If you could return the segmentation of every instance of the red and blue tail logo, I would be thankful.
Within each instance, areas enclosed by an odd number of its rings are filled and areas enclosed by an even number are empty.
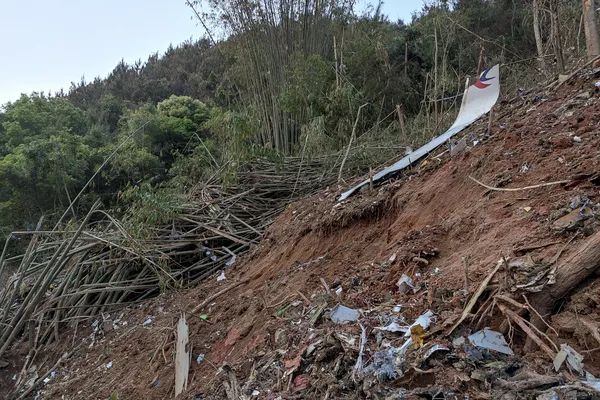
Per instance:
[[[479,79],[475,82],[474,86],[480,89],[484,89],[490,86],[492,84],[490,83],[485,83],[491,80],[495,79],[495,77],[487,77],[487,75],[491,69],[492,68],[489,68],[482,73]]]

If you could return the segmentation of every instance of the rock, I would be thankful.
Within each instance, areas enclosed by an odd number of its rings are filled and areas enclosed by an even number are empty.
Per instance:
[[[564,136],[556,136],[552,138],[551,137],[550,142],[553,148],[558,149],[564,149],[573,146],[572,142],[568,137]]]

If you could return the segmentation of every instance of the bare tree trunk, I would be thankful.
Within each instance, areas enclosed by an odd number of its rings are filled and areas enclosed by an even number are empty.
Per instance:
[[[600,231],[586,239],[586,240],[571,256],[557,267],[556,274],[555,284],[544,289],[544,291],[534,294],[530,299],[532,304],[543,317],[550,314],[558,301],[566,297],[581,284],[600,269]],[[534,314],[531,321],[537,326],[543,328],[543,322],[538,319]]]
[[[539,0],[534,0],[532,5],[533,9],[533,27],[536,44],[538,55],[538,60],[542,71],[546,71],[546,67],[545,63],[543,46],[540,28],[539,18],[540,14],[539,5]]]
[[[551,25],[551,36],[552,44],[558,68],[560,73],[564,73],[565,69],[564,59],[562,49],[562,44],[560,27],[559,16],[559,7],[558,0],[551,0],[550,3]]]
[[[595,0],[583,0],[583,5],[584,25],[586,40],[587,53],[589,58],[592,58],[600,54],[600,42],[596,20],[595,9],[596,11]]]

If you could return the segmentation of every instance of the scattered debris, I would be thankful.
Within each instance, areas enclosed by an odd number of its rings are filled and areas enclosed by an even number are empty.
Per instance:
[[[600,379],[597,378],[593,375],[588,372],[586,372],[586,376],[585,380],[582,381],[583,384],[591,388],[597,392],[600,393]]]
[[[152,324],[153,320],[152,317],[148,316],[144,321],[142,325],[142,326],[146,327]]]
[[[216,282],[220,282],[226,280],[225,272],[226,271],[222,270],[216,280],[218,281]]]
[[[113,364],[112,360],[111,362],[110,360],[109,362],[105,364],[105,368],[108,369],[112,368]]]
[[[201,364],[204,360],[205,358],[205,354],[201,353],[196,357],[196,362],[197,364]]]
[[[581,375],[585,374],[584,373],[583,356],[578,353],[570,346],[566,344],[561,344],[559,353],[557,353],[553,363],[554,365],[554,369],[558,372],[566,360],[568,365],[574,370]]]
[[[51,371],[49,376],[48,376],[43,379],[43,383],[46,384],[48,384],[51,380],[55,378],[56,374],[56,372],[55,371]]]
[[[395,333],[399,332],[404,333],[408,330],[408,327],[399,325],[397,322],[394,321],[385,326],[376,327],[373,329]]]
[[[449,352],[450,350],[449,348],[443,345],[438,344],[434,344],[436,345],[431,346],[426,352],[423,357],[423,360],[426,360],[431,357],[434,353],[439,352]]]
[[[419,349],[419,348],[423,347],[424,343],[425,330],[420,324],[416,324],[416,325],[411,326],[410,332],[412,343],[415,349]]]
[[[232,254],[232,255],[225,264],[226,267],[230,267],[231,266],[236,262],[237,256],[234,254]]]
[[[430,327],[434,314],[431,310],[427,310],[427,311],[418,317],[413,324],[409,326],[406,330],[405,337],[411,336],[412,332],[412,329],[417,326],[420,326],[423,330],[427,330]]]
[[[353,378],[356,382],[357,377],[362,375],[363,369],[363,356],[365,348],[367,341],[367,335],[365,327],[361,324],[359,324],[361,329],[361,334],[359,348],[358,356],[353,371]]]
[[[486,328],[469,336],[468,337],[469,341],[476,347],[495,351],[503,354],[512,355],[514,354],[512,350],[508,345],[503,335],[499,332],[495,331]]]
[[[373,362],[365,370],[365,372],[373,374],[379,381],[383,381],[396,379],[399,375],[396,366],[396,358],[399,352],[399,349],[394,347],[390,347],[384,350],[375,352],[373,356]]]
[[[176,327],[176,344],[175,367],[175,397],[182,393],[187,387],[190,364],[190,347],[188,334],[189,330],[185,315],[181,315]]]
[[[339,324],[343,324],[349,322],[354,322],[358,320],[360,316],[360,312],[354,309],[345,306],[340,304],[338,304],[331,310],[330,317],[333,322]]]
[[[399,290],[400,293],[405,294],[416,291],[411,278],[405,274],[402,274],[402,275],[396,284],[398,286]]]

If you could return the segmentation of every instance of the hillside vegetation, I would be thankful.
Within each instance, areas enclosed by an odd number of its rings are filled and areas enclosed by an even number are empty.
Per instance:
[[[33,93],[4,105],[0,115],[0,228],[5,235],[14,230],[32,229],[43,214],[47,225],[55,224],[82,188],[86,188],[66,215],[81,217],[97,198],[134,225],[165,223],[177,197],[185,195],[192,185],[218,173],[224,184],[235,182],[239,167],[262,157],[278,163],[288,156],[313,157],[337,152],[349,146],[360,149],[360,162],[345,166],[344,176],[361,173],[435,134],[452,120],[466,76],[474,76],[483,66],[501,62],[505,66],[504,91],[509,96],[523,85],[532,85],[584,58],[585,40],[580,24],[581,5],[580,1],[548,1],[539,18],[544,63],[537,59],[531,2],[518,0],[465,0],[430,2],[409,23],[389,20],[376,5],[358,16],[351,2],[340,0],[321,7],[319,2],[260,2],[211,0],[209,9],[190,3],[190,15],[197,15],[210,32],[217,25],[227,38],[217,42],[211,36],[197,42],[186,42],[131,65],[122,62],[106,77],[72,84],[68,91],[51,94]],[[553,11],[560,18],[560,26],[554,26]],[[558,30],[560,47],[552,47]]]

